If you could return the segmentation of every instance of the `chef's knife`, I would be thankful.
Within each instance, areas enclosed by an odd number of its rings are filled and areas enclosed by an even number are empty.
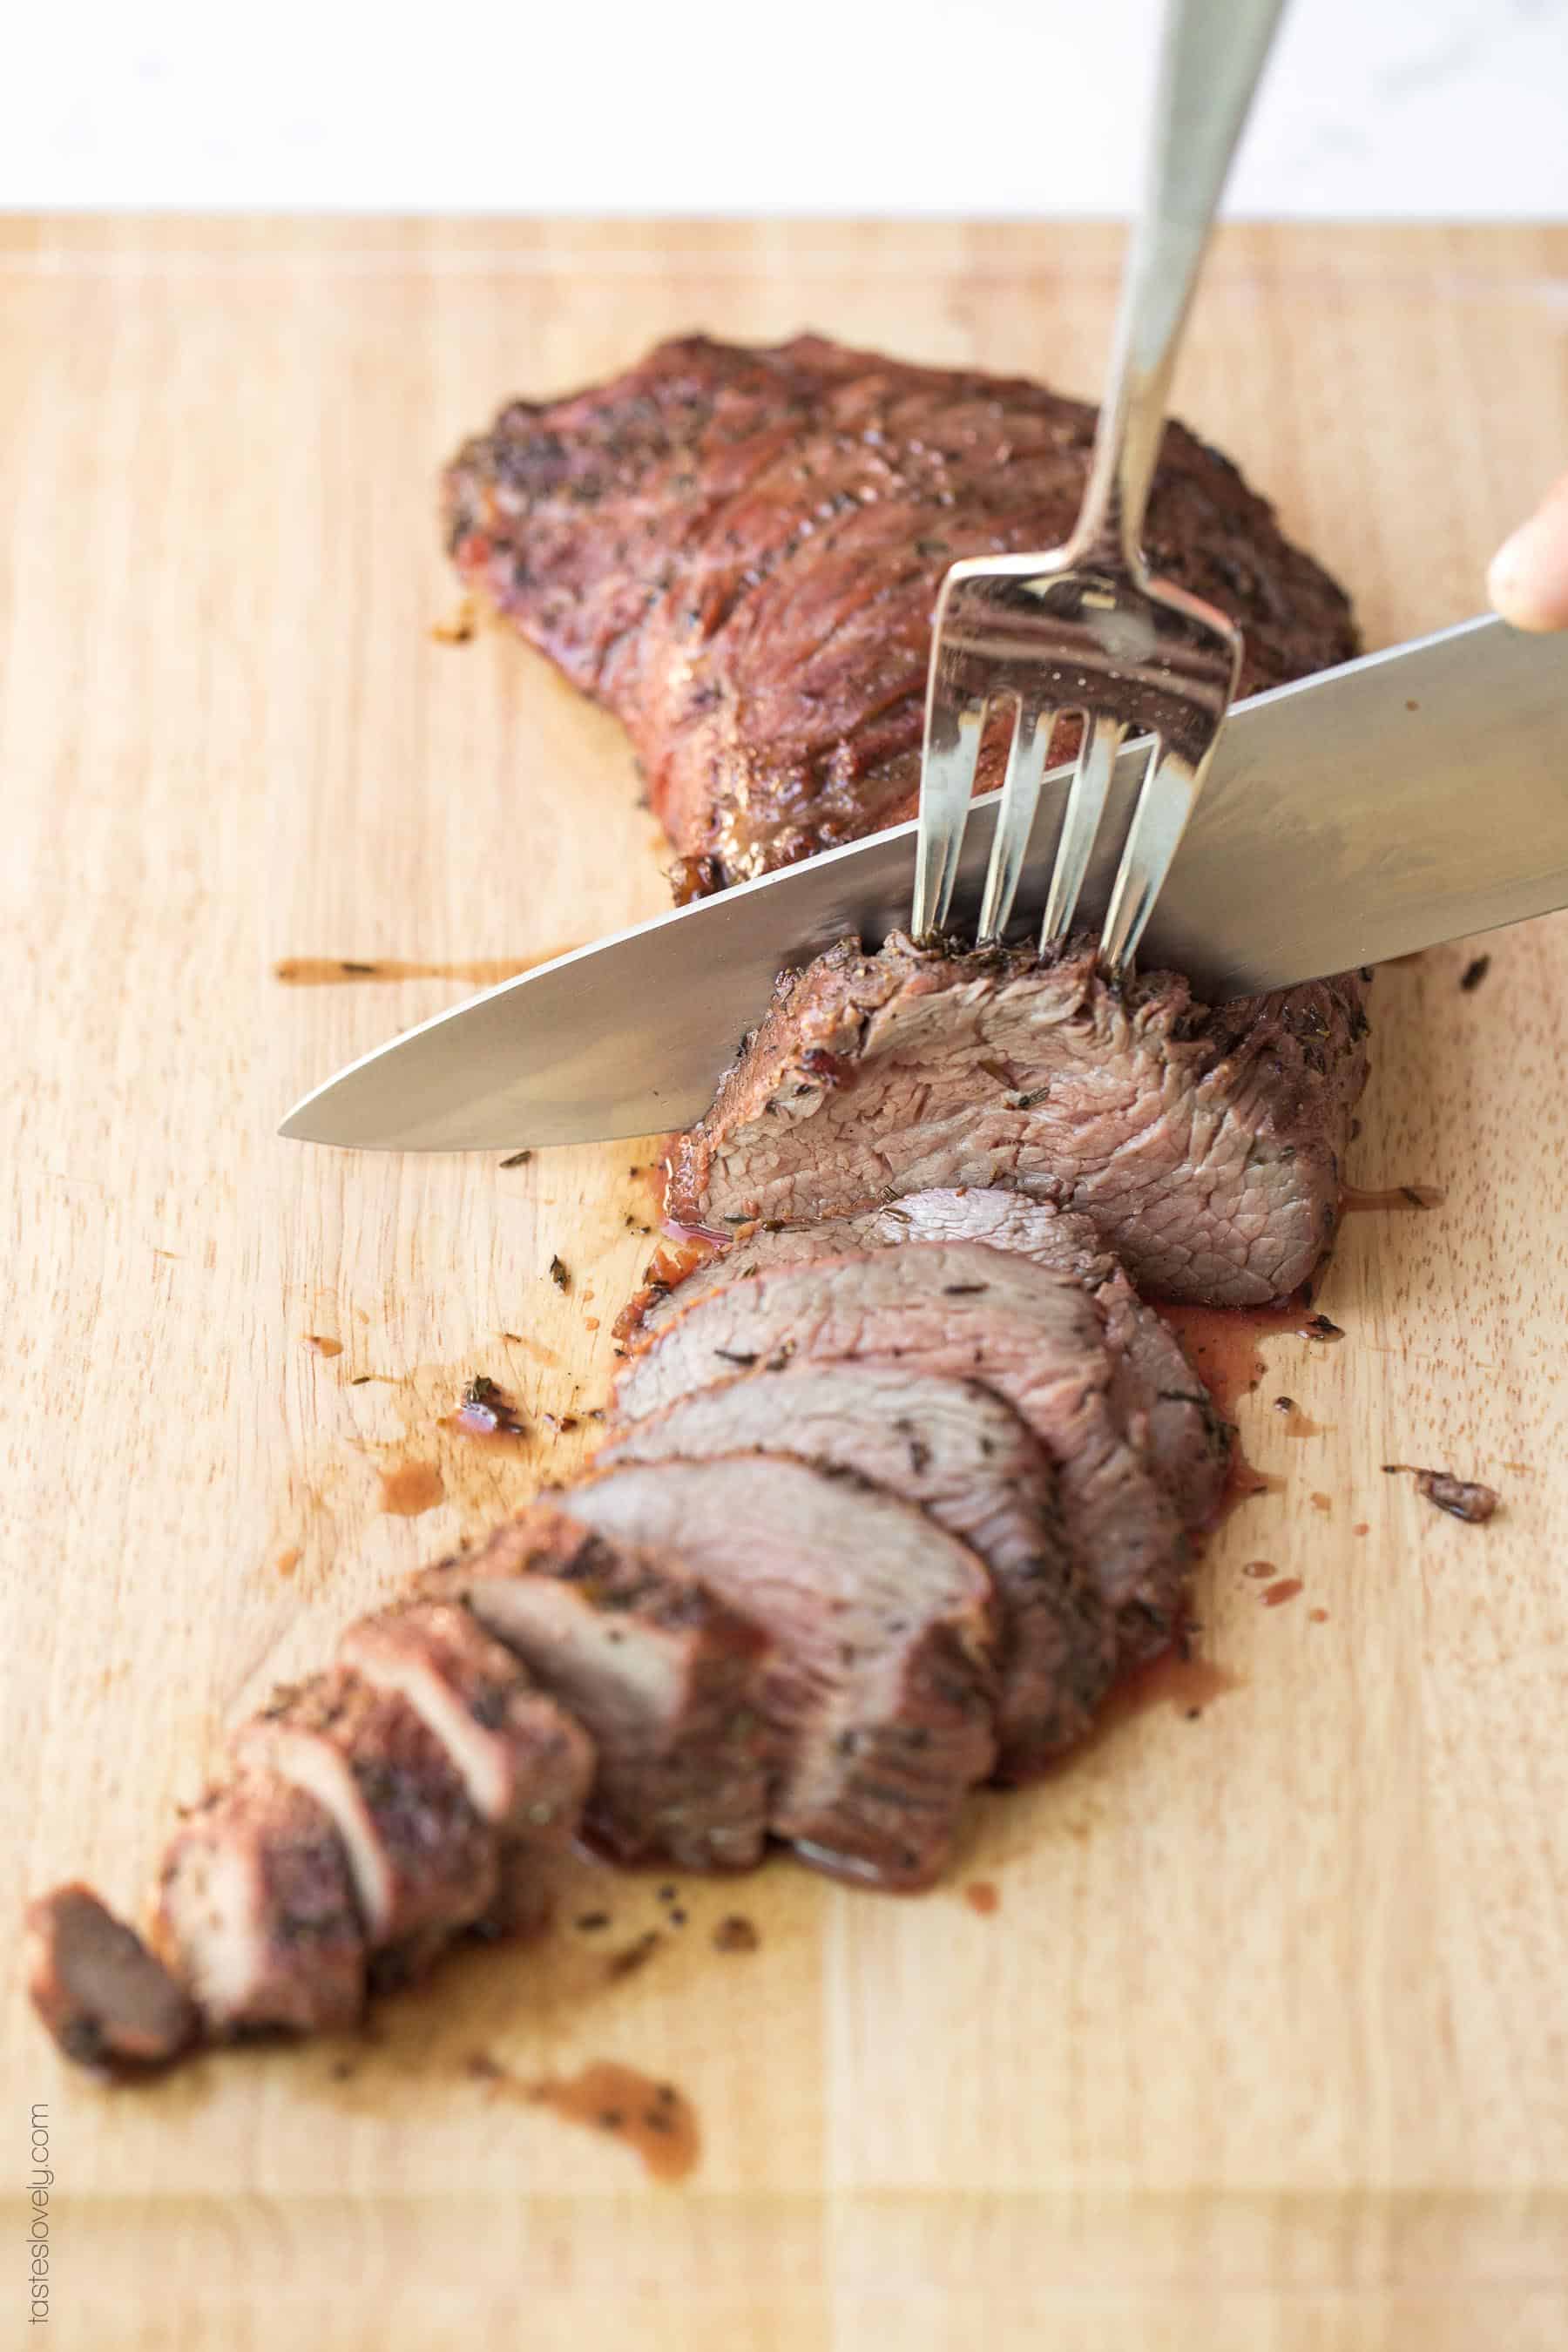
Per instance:
[[[1237,704],[1142,947],[1142,969],[1175,968],[1209,1001],[1277,988],[1568,906],[1568,637],[1531,637],[1487,616]],[[687,1126],[703,1110],[744,1032],[766,1008],[774,977],[851,933],[873,945],[909,920],[916,828],[912,822],[699,902],[545,964],[447,1011],[349,1066],[295,1106],[282,1135],[340,1146],[411,1150],[510,1149],[639,1135]],[[1122,751],[1098,860],[1080,903],[1089,926],[1103,913],[1142,751]],[[954,920],[959,930],[979,905],[998,795],[976,803],[965,834]],[[1017,903],[1038,908],[1049,874],[1059,798],[1047,785]]]

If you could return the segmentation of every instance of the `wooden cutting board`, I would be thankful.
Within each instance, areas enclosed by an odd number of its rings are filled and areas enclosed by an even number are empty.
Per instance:
[[[1350,1172],[1361,1188],[1436,1187],[1439,1206],[1352,1215],[1321,1302],[1345,1339],[1267,1339],[1264,1384],[1239,1410],[1249,1458],[1276,1483],[1214,1542],[1194,1600],[1218,1694],[1128,1708],[1072,1767],[1028,1795],[983,1800],[951,1883],[913,1902],[846,1892],[784,1866],[730,1886],[577,1871],[542,1948],[471,1955],[383,2011],[372,2042],[210,2057],[154,2090],[107,2092],[59,2064],[16,1996],[6,2014],[8,2320],[24,2341],[25,2116],[39,2102],[51,2139],[52,2341],[102,2347],[790,2347],[1306,2352],[1561,2347],[1568,2309],[1568,1479],[1562,1471],[1568,926],[1555,920],[1491,938],[1479,986],[1462,943],[1379,977],[1373,1079]],[[444,642],[458,601],[435,541],[437,466],[508,392],[544,394],[616,369],[674,330],[773,339],[806,325],[910,355],[1099,383],[1120,240],[1086,227],[110,222],[0,224],[0,502],[10,544],[0,726],[11,1218],[7,1226],[4,1906],[79,1871],[130,1906],[234,1719],[411,1568],[574,1464],[608,1374],[611,1321],[643,1257],[647,1150],[617,1143],[531,1160],[355,1158],[276,1141],[280,1110],[344,1059],[466,992],[480,963],[521,961],[659,910],[657,848],[622,738],[500,631]],[[1179,385],[1180,411],[1232,452],[1354,594],[1374,646],[1476,610],[1486,554],[1568,455],[1568,232],[1236,229],[1220,243]],[[674,2087],[697,2142],[684,2179],[651,2177],[626,2126],[576,2126],[524,2090],[602,2060]],[[479,1370],[517,1392],[533,1437],[486,1452],[438,1426]],[[1489,1480],[1506,1499],[1489,1528],[1446,1519],[1379,1465],[1397,1459]],[[280,981],[285,959],[374,964],[339,985]],[[715,1948],[729,1915],[755,1929],[756,1949]]]

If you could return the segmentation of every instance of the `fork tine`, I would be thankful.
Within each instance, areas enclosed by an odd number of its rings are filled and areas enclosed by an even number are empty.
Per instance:
[[[1100,823],[1120,749],[1128,730],[1125,725],[1092,712],[1086,714],[1085,729],[1069,789],[1040,934],[1042,949],[1065,938],[1070,929]]]
[[[916,875],[912,919],[917,940],[943,928],[949,913],[988,706],[984,700],[952,701],[933,696],[928,718],[921,774]]]
[[[1011,914],[1036,814],[1047,758],[1058,713],[1021,700],[1016,717],[978,925],[977,944],[985,945],[1000,938]]]
[[[1173,859],[1214,753],[1214,740],[1195,764],[1158,738],[1142,786],[1115,878],[1102,937],[1101,956],[1109,970],[1117,973],[1131,960]]]

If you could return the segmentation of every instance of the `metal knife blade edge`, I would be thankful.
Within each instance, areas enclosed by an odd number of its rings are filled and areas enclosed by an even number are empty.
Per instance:
[[[1320,854],[1328,836],[1320,809],[1268,797],[1269,744],[1281,742],[1291,703],[1310,698],[1305,716],[1337,738],[1336,757],[1353,768],[1361,744],[1370,744],[1365,778],[1352,777],[1357,808],[1368,795],[1410,801],[1409,828],[1400,833],[1402,867],[1421,871],[1419,776],[1398,772],[1394,711],[1420,713],[1423,681],[1451,724],[1456,706],[1455,663],[1474,667],[1474,691],[1489,708],[1505,679],[1532,709],[1538,728],[1542,709],[1552,722],[1551,753],[1563,746],[1564,812],[1568,814],[1568,646],[1523,637],[1492,616],[1483,616],[1250,698],[1235,708],[1223,736],[1215,767],[1152,926],[1144,965],[1172,963],[1215,995],[1284,982],[1228,970],[1181,911],[1184,867],[1197,874],[1215,865],[1214,850],[1268,820],[1270,846],[1295,823]],[[283,1136],[334,1141],[342,1133],[325,1134],[316,1107],[417,1041],[474,1018],[483,1006],[506,1007],[530,988],[558,1000],[578,967],[591,992],[597,965],[637,945],[671,972],[722,956],[728,940],[731,960],[752,975],[800,964],[847,933],[858,930],[871,945],[905,919],[917,827],[912,820],[578,948],[453,1005],[360,1056],[300,1099],[282,1124]],[[1147,746],[1129,745],[1121,753],[1100,857],[1088,885],[1087,908],[1101,907]],[[1500,864],[1496,922],[1555,903],[1551,878],[1533,890],[1533,904],[1519,906],[1518,856],[1507,839],[1492,843]],[[644,1080],[647,1117],[596,1132],[640,1133],[694,1116],[692,1082],[676,1079],[670,1104]],[[977,895],[1000,795],[975,801],[963,853],[964,887]],[[509,1135],[498,1130],[494,1142],[419,1139],[414,1118],[397,1149],[504,1148]],[[1056,818],[1050,793],[1042,793],[1042,833],[1031,846],[1030,871],[1047,860]],[[727,1055],[766,1000],[737,1006],[726,1018]],[[1483,929],[1488,919],[1485,886],[1467,875],[1466,908],[1481,908],[1481,919],[1459,921],[1456,929]],[[584,1139],[594,1113],[563,1110],[556,1121]],[[1232,925],[1271,921],[1261,910],[1226,909]],[[1315,970],[1336,969],[1363,959],[1354,949]],[[1426,722],[1432,748],[1448,738]],[[487,1033],[494,1032],[500,1015],[479,1016]],[[1427,929],[1417,946],[1447,934]],[[1424,908],[1410,918],[1420,929]],[[1398,943],[1378,952],[1403,952]]]

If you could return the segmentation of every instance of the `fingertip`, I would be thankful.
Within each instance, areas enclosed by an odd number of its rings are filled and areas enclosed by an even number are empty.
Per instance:
[[[1568,481],[1559,483],[1537,512],[1510,535],[1495,554],[1488,572],[1488,592],[1496,611],[1514,626],[1533,632],[1568,628]]]
[[[1487,576],[1488,594],[1494,611],[1512,626],[1532,632],[1549,631],[1562,625],[1568,615],[1554,610],[1530,560],[1530,551],[1517,545],[1521,534],[1515,534],[1494,557]]]

